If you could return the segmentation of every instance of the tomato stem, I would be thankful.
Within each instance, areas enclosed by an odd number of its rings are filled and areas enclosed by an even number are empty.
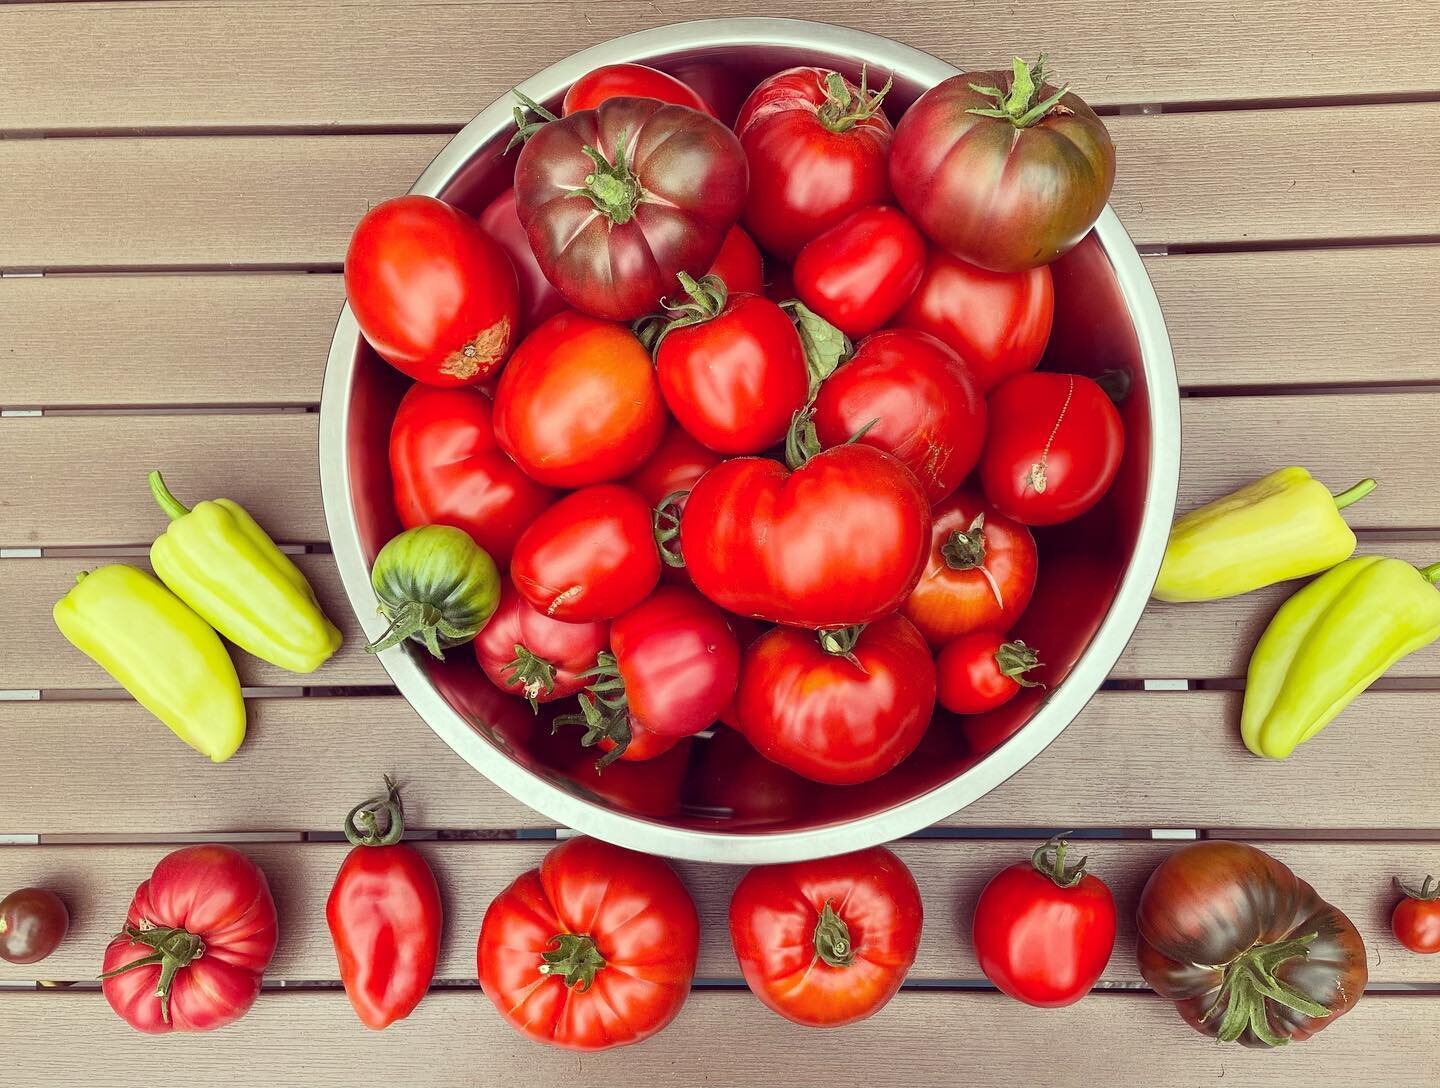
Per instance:
[[[680,542],[680,529],[682,510],[681,502],[690,494],[688,488],[666,494],[652,512],[652,524],[653,534],[660,557],[665,564],[673,568],[682,569],[686,566]]]
[[[662,299],[661,305],[665,313],[644,315],[632,324],[632,329],[653,357],[657,355],[661,343],[668,334],[684,327],[701,324],[719,317],[724,311],[728,297],[727,287],[721,277],[707,274],[698,281],[682,270],[676,276],[687,297],[676,300]]]
[[[517,89],[512,89],[512,93],[520,104],[513,108],[512,116],[517,129],[508,142],[502,154],[507,154],[516,146],[524,143],[547,123],[558,120],[555,114]],[[534,113],[537,119],[532,119],[527,115]]]
[[[404,831],[403,806],[397,785],[387,773],[384,777],[386,793],[363,801],[350,810],[344,821],[343,830],[348,841],[355,846],[387,846],[396,844],[402,839]],[[379,818],[383,813],[385,831],[380,830],[381,822]]]
[[[1031,858],[1034,868],[1064,890],[1077,886],[1086,874],[1086,864],[1089,856],[1083,856],[1076,862],[1067,867],[1067,851],[1069,847],[1068,841],[1062,836],[1056,836],[1048,840],[1033,852]]]
[[[179,971],[204,954],[205,945],[199,936],[177,927],[161,927],[142,922],[140,926],[126,926],[122,935],[128,937],[131,943],[144,945],[154,950],[151,954],[137,959],[101,974],[100,979],[108,979],[138,968],[157,965],[161,968],[154,995],[160,999],[162,1022],[169,1023],[169,1002],[174,980]]]
[[[596,770],[600,771],[622,756],[632,739],[627,696],[624,679],[620,674],[615,656],[609,650],[597,654],[597,664],[581,676],[593,680],[579,697],[580,712],[555,716],[552,722],[552,735],[563,726],[579,725],[586,729],[580,741],[583,747],[592,747],[607,738],[615,745],[597,761]]]
[[[1270,1047],[1286,1045],[1289,1040],[1271,1028],[1266,1001],[1272,1001],[1304,1016],[1319,1019],[1329,1016],[1329,1008],[1309,999],[1275,973],[1282,963],[1297,957],[1308,958],[1308,946],[1318,937],[1315,932],[1304,936],[1270,944],[1260,944],[1246,950],[1225,966],[1221,985],[1212,1005],[1200,1019],[1203,1023],[1219,1012],[1221,1016],[1216,1038],[1229,1043],[1237,1040],[1248,1030],[1258,1041]]]
[[[639,179],[629,168],[626,155],[626,142],[628,134],[622,133],[616,143],[614,162],[607,160],[601,151],[587,144],[581,149],[594,165],[594,170],[586,176],[584,187],[569,191],[568,197],[585,197],[615,225],[622,225],[632,218],[644,195]]]
[[[1047,115],[1072,112],[1059,104],[1069,90],[1068,84],[1041,102],[1039,97],[1045,87],[1043,66],[1045,58],[1042,53],[1031,66],[1018,56],[1013,59],[1011,80],[1007,89],[970,83],[970,90],[994,101],[994,106],[970,108],[967,112],[975,115],[1007,120],[1017,128],[1031,127]]]
[[[850,966],[855,958],[855,953],[847,924],[834,910],[831,901],[827,899],[820,914],[813,933],[813,942],[816,955],[829,966],[839,968]]]
[[[982,510],[971,522],[966,530],[953,530],[940,549],[942,557],[949,568],[956,571],[967,571],[983,566],[986,556],[984,529],[985,525],[985,517]]]
[[[1399,878],[1394,878],[1394,882],[1399,892],[1408,898],[1423,901],[1432,901],[1440,898],[1440,884],[1432,876],[1426,875],[1419,889],[1407,884]]]
[[[548,950],[541,953],[541,963],[538,969],[542,976],[560,976],[566,985],[582,993],[589,990],[594,984],[595,974],[606,966],[606,961],[599,951],[593,938],[589,936],[568,933],[555,935],[550,941]]]
[[[448,622],[438,608],[420,601],[410,600],[395,610],[385,631],[365,647],[366,652],[379,653],[416,636],[435,659],[444,660],[440,639],[463,641],[472,634]]]
[[[538,714],[538,699],[541,694],[549,695],[553,692],[556,669],[553,663],[535,654],[527,648],[517,643],[514,648],[516,653],[515,658],[501,669],[502,673],[510,683],[521,685],[524,696]]]
[[[868,69],[862,66],[859,88],[855,92],[840,73],[833,71],[828,72],[824,79],[826,99],[817,110],[817,117],[821,124],[831,132],[840,133],[846,132],[857,124],[869,119],[880,111],[884,99],[893,85],[893,74],[879,91],[871,92],[868,87]]]
[[[995,658],[1001,673],[1023,687],[1040,687],[1044,685],[1028,678],[1027,673],[1032,670],[1043,666],[1035,650],[1019,640],[1003,643],[995,653]]]
[[[1376,480],[1372,478],[1366,478],[1342,492],[1333,497],[1337,508],[1342,510],[1367,496],[1378,486]]]

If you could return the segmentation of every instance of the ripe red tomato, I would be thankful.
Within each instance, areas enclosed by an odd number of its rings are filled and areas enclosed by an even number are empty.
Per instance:
[[[807,779],[762,757],[737,729],[717,725],[712,736],[703,742],[686,788],[687,811],[716,820],[726,829],[772,825],[787,822],[809,812],[808,803],[814,785]]]
[[[989,397],[990,420],[987,440],[980,464],[980,477],[987,499],[998,511],[1027,525],[1050,525],[1070,520],[1093,508],[1113,482],[1123,454],[1125,436],[1119,412],[1098,384],[1083,375],[1033,371],[1013,377],[994,390]]]
[[[695,907],[683,884],[663,860],[581,836],[561,843],[546,855],[539,868],[524,873],[496,897],[486,912],[476,952],[481,987],[507,1022],[534,1041],[575,1050],[601,1050],[643,1041],[669,1024],[687,1000],[698,957],[699,923]]]
[[[592,70],[572,84],[563,100],[562,112],[565,117],[584,110],[593,109],[606,100],[619,97],[647,98],[691,108],[714,115],[707,102],[694,90],[680,80],[666,73],[644,65],[632,63],[615,63]]]
[[[958,356],[936,338],[910,330],[887,330],[865,338],[849,361],[842,364],[822,385],[814,403],[814,421],[821,446],[838,446],[863,431],[858,441],[892,454],[914,473],[933,504],[951,494],[976,466],[984,443],[987,405]]]
[[[931,544],[925,570],[901,610],[935,649],[960,635],[981,630],[1006,633],[1025,610],[1034,590],[1038,573],[1037,552],[1033,536],[1025,526],[989,508],[978,494],[966,489],[934,507]]]
[[[344,261],[347,299],[365,338],[386,361],[418,381],[451,387],[479,382],[500,368],[519,336],[519,300],[516,273],[504,250],[468,215],[433,197],[410,195],[387,200],[369,210],[357,226]]]
[[[881,1009],[898,991],[917,954],[923,920],[923,904],[915,880],[906,866],[891,850],[876,847],[837,857],[753,868],[742,878],[730,902],[729,921],[732,944],[748,986],[765,1005],[793,1022],[812,1027],[833,1027],[862,1021]]]
[[[1040,61],[1029,67],[1017,57],[1012,71],[971,72],[951,77],[926,92],[906,113],[897,128],[889,163],[890,177],[900,204],[930,238],[957,257],[995,271],[1016,271],[1050,263],[1078,243],[1103,211],[1115,174],[1115,149],[1102,121],[1079,96],[1046,84]]]
[[[464,530],[501,565],[508,562],[521,532],[556,499],[554,492],[529,478],[498,446],[493,428],[491,399],[473,388],[443,389],[417,384],[401,400],[390,433],[389,454],[396,510],[405,529],[428,524],[445,524]]]
[[[986,631],[977,631],[962,635],[945,644],[937,656],[938,698],[941,705],[956,714],[980,714],[1004,704],[1014,697],[1022,687],[1035,687],[1037,683],[1027,678],[1027,672],[1042,666],[1035,652],[1023,642],[1007,642],[1002,634]]]
[[[976,906],[972,935],[977,958],[984,973],[1003,993],[1032,1006],[1050,1008],[1072,1004],[1089,992],[1108,964],[1115,938],[1116,920],[1114,901],[1107,885],[1085,871],[1085,859],[1067,867],[1065,840],[1053,840],[1036,849],[1031,860],[1014,864],[997,873],[982,891]]]
[[[881,206],[858,209],[805,244],[794,263],[793,274],[797,295],[806,305],[851,337],[862,337],[877,330],[891,319],[916,289],[925,268],[925,241],[913,224],[895,208]]]
[[[532,478],[554,487],[573,488],[621,478],[639,468],[656,449],[664,433],[667,416],[650,356],[632,332],[623,326],[568,311],[551,318],[524,339],[502,377],[494,404],[494,427],[498,443]]]
[[[510,187],[496,197],[479,216],[479,224],[505,251],[517,275],[519,294],[520,324],[519,334],[527,333],[548,318],[566,308],[564,300],[545,276],[535,257],[517,213],[514,190]]]
[[[1397,880],[1396,884],[1404,895],[1392,913],[1391,927],[1396,939],[1409,950],[1422,954],[1440,953],[1440,885],[1428,875],[1419,888],[1411,888]]]
[[[891,192],[886,166],[893,130],[881,106],[886,90],[871,92],[866,85],[858,87],[831,70],[801,66],[775,74],[756,87],[742,107],[734,126],[750,165],[750,184],[743,222],[762,249],[792,261],[807,242],[857,209],[889,201]]]
[[[631,715],[628,726],[629,731],[628,740],[624,743],[610,736],[602,736],[594,743],[605,754],[617,751],[616,760],[631,762],[646,762],[657,758],[669,752],[685,738],[680,736],[666,736],[649,731]]]
[[[1046,265],[1019,272],[993,272],[973,265],[932,246],[918,287],[898,313],[895,323],[930,333],[951,346],[964,361],[984,393],[1012,375],[1035,369],[1044,353],[1052,328],[1054,297],[1052,274]]]
[[[740,226],[734,225],[728,231],[719,253],[710,268],[708,274],[720,277],[730,293],[764,294],[765,281],[762,254],[751,237]]]
[[[500,598],[494,614],[473,640],[478,663],[493,683],[503,691],[525,697],[534,704],[559,699],[580,692],[590,680],[579,675],[596,666],[597,656],[609,646],[609,624],[603,621],[572,623],[554,619],[537,610],[507,581],[502,583]]]
[[[900,615],[889,615],[863,628],[817,634],[791,627],[776,627],[752,644],[743,659],[737,699],[740,729],[760,754],[812,780],[834,785],[847,785],[871,780],[894,768],[916,747],[930,722],[936,697],[936,674],[927,648],[916,629]]]
[[[709,448],[724,454],[759,453],[784,439],[795,413],[805,406],[809,396],[809,375],[804,348],[792,321],[777,303],[756,294],[728,294],[723,282],[710,277],[698,282],[683,278],[689,301],[671,306],[669,323],[661,328],[655,350],[657,375],[667,406],[684,429]]]
[[[736,222],[745,199],[748,174],[745,155],[733,133],[707,113],[649,98],[611,98],[597,106],[542,125],[524,144],[515,170],[517,210],[542,270],[571,305],[593,315],[627,321],[656,310],[661,298],[675,290],[677,272],[702,276],[719,253],[728,229]]]
[[[691,492],[681,522],[681,542],[687,570],[699,590],[722,607],[744,616],[807,627],[837,627],[869,622],[895,610],[916,584],[924,564],[930,533],[929,505],[915,476],[893,457],[865,444],[849,444],[818,453],[792,474],[781,463],[764,458],[739,458],[723,462],[705,474]]]
[[[107,1002],[129,1025],[145,1033],[212,1031],[235,1021],[247,1012],[259,994],[263,972],[272,959],[278,939],[276,911],[264,872],[248,857],[230,846],[213,844],[183,847],[165,856],[133,895],[123,932],[109,943],[103,961],[102,988]]]
[[[607,484],[588,487],[569,494],[540,515],[520,537],[512,560],[511,577],[520,594],[547,617],[569,623],[586,623],[610,619],[638,604],[648,596],[660,577],[660,562],[654,540],[650,508],[638,494],[622,485]]]
[[[626,484],[637,492],[653,507],[657,507],[667,497],[677,492],[689,490],[704,473],[721,462],[721,457],[701,444],[679,425],[671,424],[654,454],[638,469],[625,480]],[[682,507],[688,495],[675,500]]]

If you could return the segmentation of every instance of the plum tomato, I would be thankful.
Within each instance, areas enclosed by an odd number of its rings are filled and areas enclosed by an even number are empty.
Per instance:
[[[925,268],[925,241],[914,225],[897,209],[883,206],[858,209],[811,240],[801,251],[793,266],[794,283],[799,300],[850,337],[861,337],[880,329],[897,313],[918,286]]]

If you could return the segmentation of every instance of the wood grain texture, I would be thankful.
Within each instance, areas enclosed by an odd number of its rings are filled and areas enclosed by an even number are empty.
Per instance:
[[[1063,35],[1057,32],[1054,8],[1036,0],[1005,6],[973,5],[960,21],[939,5],[842,9],[812,0],[794,0],[781,9],[760,0],[730,0],[698,10],[669,1],[611,0],[599,20],[580,2],[551,2],[541,19],[523,3],[228,2],[199,5],[132,3],[46,5],[4,12],[0,65],[15,90],[0,103],[0,131],[119,129],[134,126],[459,125],[508,88],[569,53],[624,33],[697,16],[783,15],[842,23],[909,43],[959,66],[994,67],[1016,53],[1029,57],[1049,50],[1055,69],[1095,104],[1207,101],[1282,97],[1435,92],[1440,85],[1414,40],[1433,12],[1414,0],[1392,0],[1362,9],[1326,2],[1323,14],[1279,0],[1215,5],[1200,0],[1115,6],[1089,1],[1068,12]],[[81,37],[90,44],[85,65],[63,63]]]

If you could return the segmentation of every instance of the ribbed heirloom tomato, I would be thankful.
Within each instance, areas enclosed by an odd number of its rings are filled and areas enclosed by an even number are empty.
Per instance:
[[[599,653],[609,646],[609,624],[604,621],[577,623],[553,619],[531,605],[508,580],[502,584],[498,608],[473,640],[478,664],[494,684],[502,690],[522,696],[534,703],[553,701],[580,692],[589,681],[581,674],[594,667]]]

